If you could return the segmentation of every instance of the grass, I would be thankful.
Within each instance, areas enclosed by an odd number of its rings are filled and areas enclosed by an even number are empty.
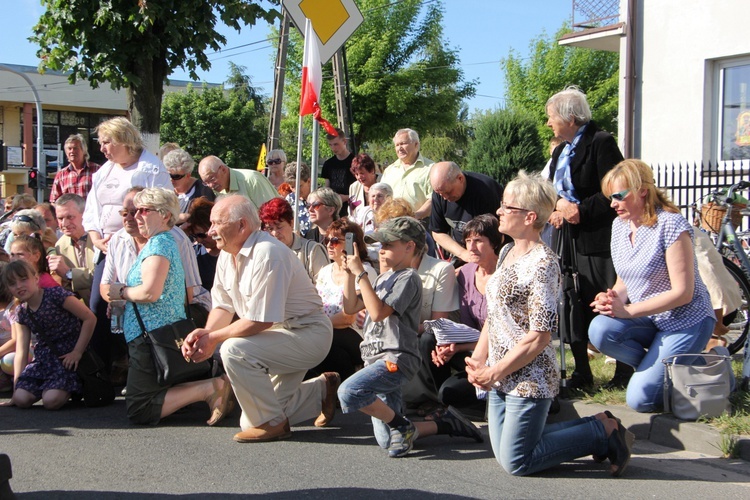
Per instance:
[[[738,390],[730,397],[733,409],[731,415],[727,414],[714,418],[699,420],[716,428],[729,439],[733,439],[732,436],[745,435],[750,435],[750,392]],[[594,390],[590,393],[582,391],[573,391],[572,395],[585,401],[605,405],[626,405],[625,390],[604,390],[600,387],[609,381],[614,374],[615,364],[605,364],[605,356],[598,356],[590,361],[591,368],[594,376]],[[733,368],[737,382],[741,380],[742,360],[733,360]],[[568,376],[572,373],[574,364],[571,352],[566,350],[566,368]]]

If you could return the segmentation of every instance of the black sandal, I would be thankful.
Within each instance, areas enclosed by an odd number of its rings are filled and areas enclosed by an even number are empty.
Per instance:
[[[632,447],[635,437],[633,433],[629,431],[618,421],[618,426],[616,430],[611,433],[608,440],[609,450],[608,457],[611,464],[611,475],[614,477],[620,477],[624,472],[630,460]]]

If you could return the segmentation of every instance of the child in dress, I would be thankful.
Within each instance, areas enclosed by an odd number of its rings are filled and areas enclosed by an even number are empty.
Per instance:
[[[21,259],[31,264],[35,269],[39,278],[39,287],[46,288],[60,286],[58,282],[50,275],[44,246],[38,235],[21,235],[15,239],[11,245],[11,261]]]
[[[81,381],[76,373],[77,365],[90,340],[96,321],[94,314],[76,296],[60,287],[40,288],[38,272],[27,262],[20,259],[7,264],[2,272],[2,281],[20,304],[17,311],[18,318],[16,352],[14,367],[15,391],[11,400],[7,405],[15,405],[22,408],[28,408],[41,399],[46,409],[59,409],[67,402],[72,392],[81,392]],[[32,331],[37,335],[34,362],[27,363]]]
[[[425,247],[426,231],[419,221],[411,217],[397,217],[383,223],[375,232],[365,238],[368,243],[378,242],[382,244],[379,253],[381,269],[390,269],[378,277],[374,286],[366,279],[367,273],[358,255],[358,247],[354,246],[354,256],[346,256],[345,267],[349,274],[344,286],[344,310],[346,314],[354,314],[365,307],[367,314],[364,325],[364,340],[360,346],[365,367],[352,375],[339,386],[338,394],[343,412],[347,413],[358,410],[372,417],[374,434],[380,446],[387,449],[390,457],[402,457],[410,451],[416,438],[437,434],[470,437],[480,442],[484,440],[475,426],[450,406],[444,414],[431,421],[413,423],[404,417],[401,390],[401,386],[415,375],[420,366],[420,355],[418,347],[418,330],[422,296],[422,285],[419,275],[410,265],[418,250]],[[361,296],[355,290],[358,283]]]
[[[0,392],[6,392],[12,390],[13,386],[13,361],[15,349],[15,337],[12,333],[11,323],[9,317],[11,304],[13,297],[4,283],[0,279]],[[6,263],[0,261],[0,275]]]

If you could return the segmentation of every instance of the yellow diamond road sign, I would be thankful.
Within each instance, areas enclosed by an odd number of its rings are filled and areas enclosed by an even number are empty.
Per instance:
[[[319,50],[321,63],[325,64],[346,41],[362,22],[364,18],[353,0],[283,0],[282,4],[300,31],[304,33],[305,18],[309,18],[313,29],[319,40]]]

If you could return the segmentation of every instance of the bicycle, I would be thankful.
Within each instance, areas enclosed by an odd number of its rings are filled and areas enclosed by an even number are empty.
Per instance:
[[[727,338],[727,349],[733,354],[739,352],[744,346],[743,379],[741,384],[744,390],[750,385],[750,340],[748,336],[748,331],[750,327],[750,314],[749,310],[750,298],[750,259],[747,252],[742,243],[747,234],[740,235],[736,232],[732,218],[734,207],[734,195],[736,191],[750,189],[750,181],[740,181],[726,189],[710,193],[713,202],[725,210],[714,241],[717,249],[722,256],[725,267],[738,284],[742,295],[742,303],[729,326],[730,331]]]
[[[750,326],[750,260],[742,244],[748,233],[737,233],[734,227],[733,214],[736,209],[733,204],[734,194],[737,190],[750,189],[750,182],[741,181],[726,189],[712,192],[707,195],[723,212],[720,223],[712,222],[704,215],[701,221],[701,214],[694,205],[696,220],[704,223],[697,224],[707,229],[710,233],[716,249],[722,256],[724,267],[738,284],[742,298],[742,304],[734,315],[728,318],[732,321],[724,323],[729,328],[729,332],[724,336],[730,353],[734,354],[740,351],[746,345]],[[746,348],[746,353],[750,350]]]

